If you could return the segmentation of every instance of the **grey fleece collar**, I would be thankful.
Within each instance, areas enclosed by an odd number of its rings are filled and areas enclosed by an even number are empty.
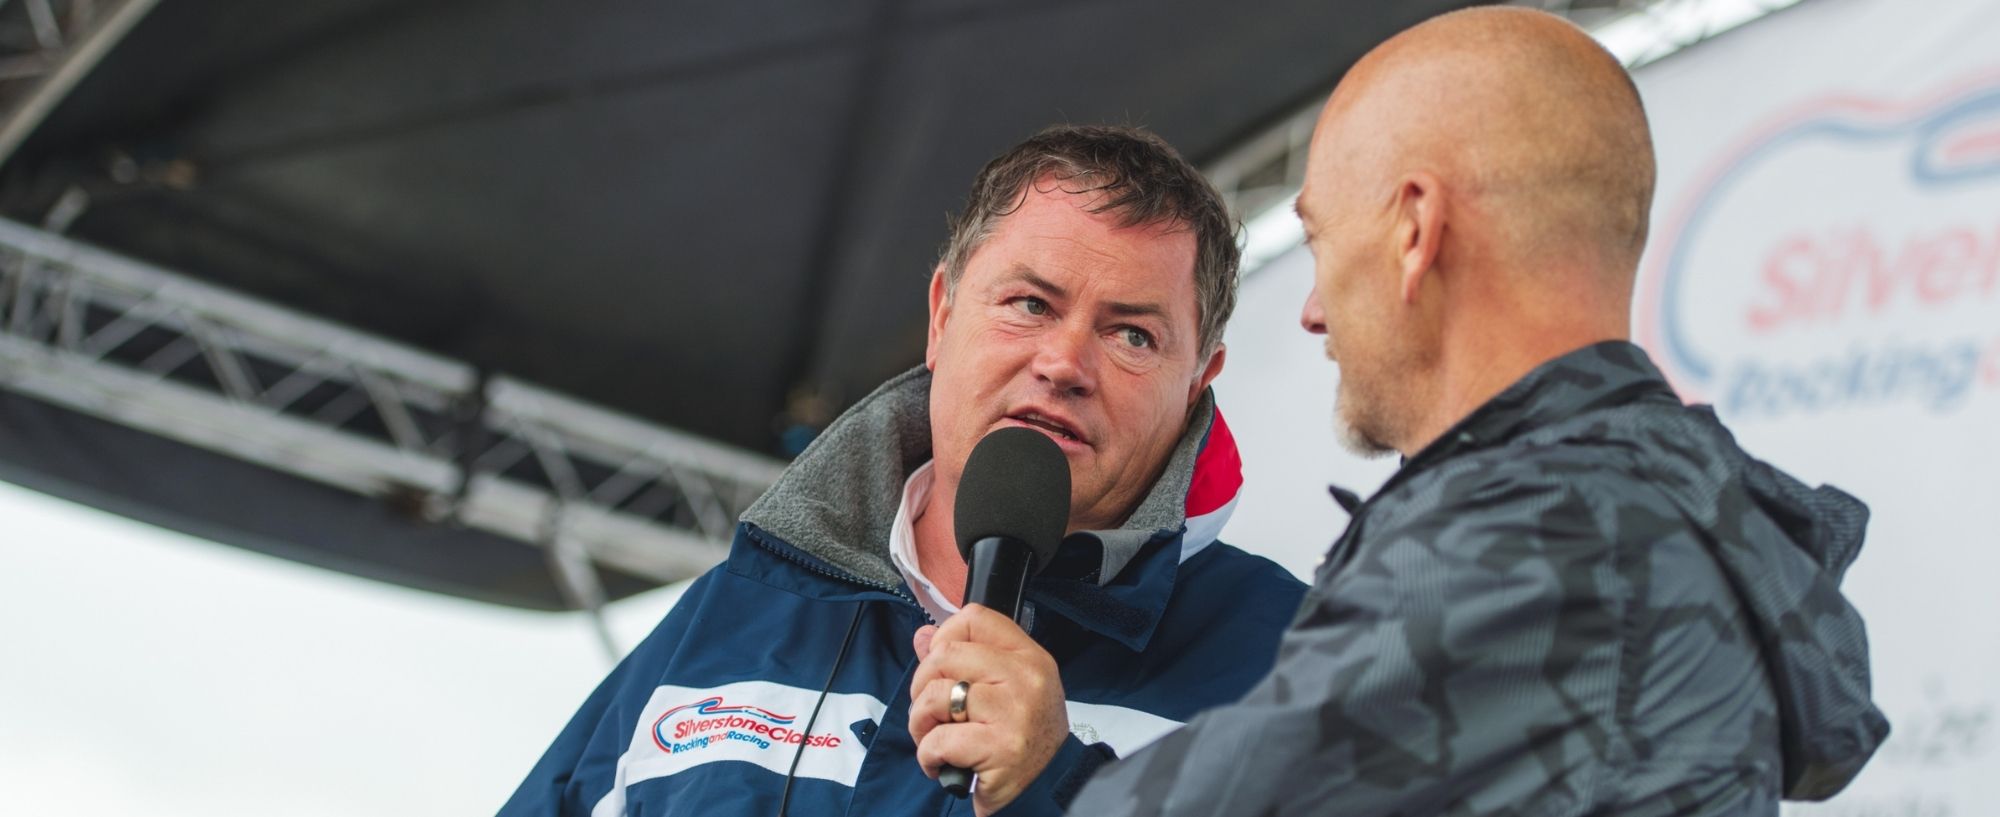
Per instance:
[[[743,513],[742,520],[823,561],[868,582],[893,587],[903,582],[889,556],[889,535],[907,477],[931,456],[929,411],[930,371],[920,366],[889,380],[838,418],[785,470],[776,483]],[[1102,546],[1102,564],[1096,579],[1101,584],[1111,581],[1154,537],[1179,531],[1185,524],[1186,499],[1198,454],[1213,418],[1213,391],[1205,390],[1161,477],[1120,529],[1071,534],[1094,537]]]

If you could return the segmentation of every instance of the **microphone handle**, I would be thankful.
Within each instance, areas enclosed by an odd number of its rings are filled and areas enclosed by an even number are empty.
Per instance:
[[[1031,550],[1023,543],[1004,537],[988,537],[975,541],[968,560],[968,577],[963,602],[967,604],[979,604],[1017,619],[1032,556]]]
[[[987,537],[976,541],[971,548],[968,560],[968,574],[964,604],[981,604],[1017,620],[1032,555],[1031,550],[1023,543],[1004,537]],[[941,769],[938,781],[948,794],[960,798],[968,797],[975,776],[967,769],[946,765]]]

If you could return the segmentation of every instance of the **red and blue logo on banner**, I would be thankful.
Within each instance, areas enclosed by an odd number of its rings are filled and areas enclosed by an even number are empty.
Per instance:
[[[1780,416],[1869,406],[1912,405],[1947,413],[2000,390],[2000,75],[1988,75],[1911,104],[1843,96],[1815,101],[1759,130],[1728,152],[1689,192],[1652,245],[1636,312],[1638,335],[1689,398],[1710,400],[1734,416]]]

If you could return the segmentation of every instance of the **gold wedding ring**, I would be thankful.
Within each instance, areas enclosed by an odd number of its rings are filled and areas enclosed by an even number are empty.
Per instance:
[[[949,694],[948,703],[948,709],[951,721],[957,723],[962,723],[968,720],[966,708],[970,682],[961,680],[954,684]]]

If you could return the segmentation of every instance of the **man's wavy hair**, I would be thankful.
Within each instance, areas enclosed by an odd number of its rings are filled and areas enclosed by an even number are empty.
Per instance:
[[[964,209],[951,222],[951,233],[938,262],[945,272],[947,298],[953,294],[972,254],[991,236],[1001,219],[1022,207],[1030,184],[1050,183],[1071,193],[1097,192],[1098,197],[1088,208],[1093,213],[1114,212],[1124,227],[1152,225],[1192,231],[1197,241],[1194,271],[1198,312],[1199,362],[1215,350],[1235,305],[1239,262],[1236,229],[1221,198],[1205,177],[1160,137],[1142,129],[1126,127],[1061,125],[1049,127],[990,161],[978,174]]]

